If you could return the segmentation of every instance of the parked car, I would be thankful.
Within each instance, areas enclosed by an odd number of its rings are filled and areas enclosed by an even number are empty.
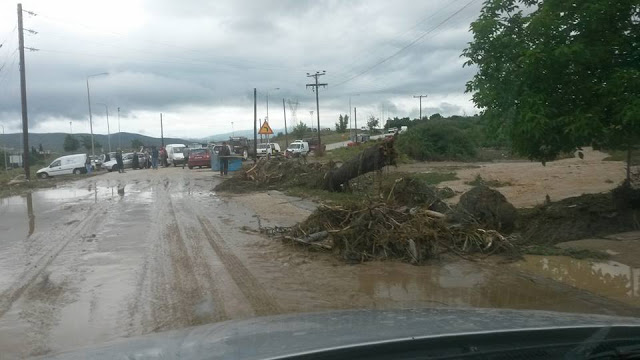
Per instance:
[[[191,149],[189,155],[187,164],[189,169],[192,169],[196,166],[200,168],[205,167],[211,167],[211,154],[209,149],[203,148],[199,148],[197,149]]]
[[[301,140],[297,140],[289,144],[289,145],[285,151],[285,156],[288,157],[294,157],[305,156],[310,152],[309,143]]]
[[[48,166],[37,171],[37,177],[44,179],[50,177],[67,174],[77,174],[75,175],[86,173],[86,164],[87,154],[75,154],[60,157],[56,159]]]
[[[253,155],[253,142],[245,137],[230,137],[228,143],[232,149],[231,153],[236,153],[234,154],[242,155],[243,160],[248,160],[249,156]]]
[[[257,149],[257,156],[259,157],[268,156],[266,157],[274,156],[280,153],[281,150],[279,144],[275,143],[265,143],[261,144],[258,144]]]
[[[110,172],[113,171],[118,171],[118,166],[116,161],[115,156],[109,161],[104,163],[103,166],[106,170]],[[132,167],[133,153],[124,153],[125,154],[122,154],[123,161],[123,165],[124,169]]]
[[[174,167],[178,165],[178,164],[182,164],[185,160],[183,152],[187,145],[181,144],[170,144],[165,147],[167,154],[167,160],[168,164],[173,164]]]

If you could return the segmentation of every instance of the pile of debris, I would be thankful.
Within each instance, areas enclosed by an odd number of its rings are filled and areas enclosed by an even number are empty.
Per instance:
[[[510,231],[516,213],[508,211],[510,204],[495,190],[483,187],[479,190],[471,190],[470,200],[461,205],[451,207],[441,200],[447,193],[409,177],[397,179],[386,194],[378,201],[367,200],[357,203],[348,203],[338,206],[321,205],[309,218],[281,236],[285,240],[325,249],[332,249],[349,261],[362,261],[393,258],[417,264],[449,252],[462,257],[479,252],[485,254],[510,252],[517,253],[514,237],[502,235]],[[488,198],[494,198],[494,202],[481,203]],[[474,204],[473,199],[482,202]],[[494,208],[502,209],[495,213]]]
[[[419,207],[410,208],[393,206],[385,202],[364,204],[352,204],[344,206],[334,206],[322,205],[305,221],[294,228],[283,239],[326,249],[335,249],[345,260],[354,261],[394,258],[413,263],[420,263],[445,253],[451,253],[464,257],[468,254],[477,253],[487,254],[512,250],[514,246],[509,238],[504,236],[495,230],[455,223],[450,223],[447,215],[427,208]]]

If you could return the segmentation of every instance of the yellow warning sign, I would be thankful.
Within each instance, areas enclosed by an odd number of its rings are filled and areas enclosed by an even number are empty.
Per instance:
[[[258,134],[265,135],[269,135],[273,134],[273,131],[266,120],[265,120],[260,129],[258,132]]]

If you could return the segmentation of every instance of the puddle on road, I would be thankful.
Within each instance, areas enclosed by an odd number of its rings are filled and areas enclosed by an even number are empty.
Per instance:
[[[559,256],[526,255],[524,261],[513,264],[518,268],[549,278],[562,283],[612,299],[636,306],[640,306],[640,270],[615,261],[596,262]]]
[[[63,223],[58,224],[62,217],[61,211],[67,211],[82,210],[82,205],[96,203],[100,201],[110,201],[135,197],[136,203],[151,203],[153,196],[153,191],[149,189],[139,190],[135,186],[116,184],[104,186],[91,183],[87,186],[82,188],[65,187],[35,191],[22,196],[14,196],[0,199],[0,216],[2,220],[0,224],[0,250],[4,249],[2,243],[11,242],[17,239],[28,238],[36,231],[41,230],[45,231],[49,227],[57,225],[71,225]],[[126,186],[126,192],[123,191]]]

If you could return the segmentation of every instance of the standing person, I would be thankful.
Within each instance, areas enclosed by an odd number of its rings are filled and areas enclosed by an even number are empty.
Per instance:
[[[183,151],[183,156],[184,160],[182,166],[183,170],[187,164],[189,157],[190,152],[188,148],[185,147]]]
[[[166,148],[163,147],[162,155],[163,161],[163,165],[164,167],[168,167],[169,166],[168,161],[168,154]]]
[[[92,171],[91,166],[91,158],[89,154],[87,154],[85,164],[87,174],[91,174]]]
[[[228,172],[228,165],[229,161],[228,156],[230,156],[230,152],[229,147],[228,147],[226,142],[223,142],[223,145],[218,154],[218,155],[220,159],[220,175],[222,176],[226,176]]]
[[[119,149],[118,149],[115,155],[119,173],[124,173],[124,168],[122,155],[122,151]]]
[[[147,170],[148,169],[150,168],[150,155],[148,149],[145,149],[144,154],[145,161],[144,162],[144,166]]]
[[[137,169],[140,167],[138,154],[135,150],[133,153],[132,164],[132,169],[136,170]]]
[[[152,152],[151,156],[152,160],[152,166],[154,170],[157,170],[158,162],[159,152],[155,146],[152,147]]]

